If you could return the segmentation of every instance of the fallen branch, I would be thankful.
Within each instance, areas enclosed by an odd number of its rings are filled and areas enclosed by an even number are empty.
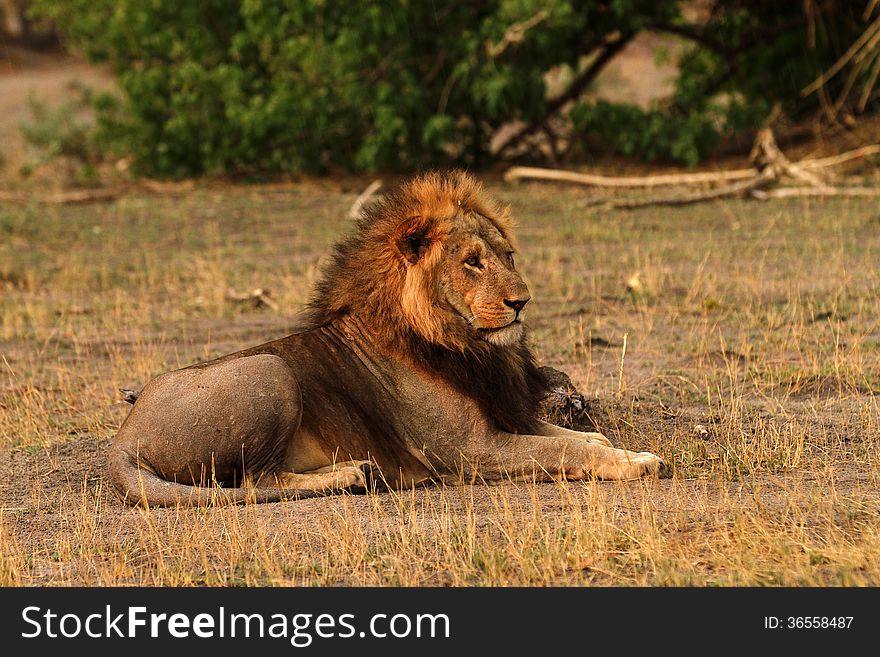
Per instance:
[[[114,200],[120,196],[122,192],[118,189],[97,189],[93,190],[81,190],[62,192],[46,195],[41,195],[16,192],[0,191],[0,201],[22,203],[35,202],[49,204],[74,204],[96,202],[108,202]]]
[[[768,171],[744,181],[740,181],[719,187],[688,194],[683,194],[637,199],[629,199],[608,201],[602,205],[603,209],[630,209],[657,205],[666,206],[680,206],[727,197],[747,194],[770,184],[776,180],[775,172]]]
[[[350,209],[348,214],[351,219],[356,219],[360,217],[363,207],[366,203],[383,185],[382,180],[377,179],[370,184],[355,200]]]
[[[689,193],[622,200],[598,200],[588,205],[600,205],[606,209],[630,209],[658,205],[677,206],[734,196],[750,196],[757,199],[781,198],[795,196],[880,196],[880,188],[864,187],[834,187],[823,177],[831,174],[817,175],[817,171],[872,154],[880,152],[880,145],[872,145],[827,158],[817,158],[795,162],[790,161],[780,149],[770,128],[764,128],[758,132],[750,156],[754,168],[690,174],[674,174],[634,177],[610,177],[566,171],[523,167],[515,167],[506,172],[505,179],[509,181],[524,178],[559,181],[602,187],[648,187],[727,182],[722,185]],[[807,187],[793,187],[767,190],[784,177],[806,183]]]
[[[880,154],[880,144],[873,144],[832,156],[822,158],[804,159],[799,161],[798,165],[805,169],[811,169],[831,167],[853,160],[863,158],[870,155]]]
[[[504,174],[505,181],[529,179],[569,182],[590,186],[605,187],[648,187],[725,182],[755,178],[757,172],[754,168],[722,171],[678,174],[666,174],[646,176],[629,176],[621,177],[607,176],[552,169],[529,167],[513,167]]]
[[[708,172],[673,174],[663,174],[644,176],[610,176],[546,168],[517,166],[509,169],[503,177],[509,182],[520,180],[542,180],[573,183],[588,186],[614,188],[645,188],[665,186],[718,183],[753,179],[759,172],[754,168],[725,170]],[[774,141],[766,143],[774,155],[769,159],[775,164],[781,166],[793,177],[809,180],[811,185],[826,186],[825,182],[809,173],[809,171],[833,167],[851,161],[880,153],[880,144],[869,145],[830,157],[804,159],[794,163],[788,160],[778,148]]]
[[[765,127],[758,132],[749,158],[759,171],[764,172],[770,170],[774,180],[784,174],[822,190],[827,191],[831,189],[827,183],[816,175],[805,170],[788,159],[778,146],[771,128]]]
[[[823,189],[814,187],[784,187],[768,190],[764,190],[756,189],[751,191],[751,195],[755,198],[761,200],[796,197],[817,197],[834,196],[857,197],[875,197],[880,196],[880,188],[864,187],[836,187],[827,189]]]

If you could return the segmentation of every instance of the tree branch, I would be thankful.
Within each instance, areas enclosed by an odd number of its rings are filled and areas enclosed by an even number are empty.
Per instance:
[[[524,21],[515,23],[509,26],[502,38],[497,44],[487,40],[485,44],[486,53],[490,59],[494,59],[506,51],[509,46],[519,43],[523,41],[527,32],[540,23],[548,16],[547,10],[542,9],[530,18]]]
[[[603,209],[631,209],[658,205],[675,206],[686,205],[733,196],[739,196],[756,191],[773,183],[776,178],[774,172],[766,171],[749,179],[740,181],[708,190],[703,190],[683,195],[679,194],[675,195],[634,199],[613,200],[603,204]]]
[[[524,179],[543,180],[574,183],[589,186],[612,188],[621,188],[671,186],[686,184],[700,184],[726,182],[753,178],[758,174],[754,168],[706,172],[641,176],[607,176],[554,169],[527,167],[513,167],[504,174],[504,180],[511,181]]]
[[[622,34],[616,41],[606,44],[604,48],[592,63],[574,79],[565,92],[548,102],[542,117],[524,126],[515,132],[502,144],[498,148],[495,154],[500,156],[506,151],[522,142],[524,138],[541,129],[548,119],[569,102],[579,97],[605,67],[634,37],[635,33]]]
[[[705,26],[688,24],[679,25],[666,23],[656,23],[649,25],[647,29],[657,32],[667,33],[687,39],[716,52],[722,55],[726,55],[731,51],[726,45],[709,37],[705,33]]]

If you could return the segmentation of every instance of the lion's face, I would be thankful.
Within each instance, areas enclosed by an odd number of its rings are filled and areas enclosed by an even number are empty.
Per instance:
[[[436,270],[437,294],[465,324],[468,331],[497,346],[507,346],[521,341],[524,335],[523,326],[524,308],[531,297],[528,287],[515,269],[513,247],[490,221],[476,213],[466,213],[455,220],[453,229],[444,243],[441,257]]]
[[[360,318],[369,332],[392,348],[411,351],[421,343],[480,358],[508,354],[516,360],[528,351],[524,343],[523,310],[530,299],[530,291],[514,267],[513,226],[509,210],[486,197],[481,186],[464,172],[428,173],[405,184],[366,209],[353,236],[337,245],[333,259],[313,294],[309,315],[314,325],[323,325],[344,314]]]

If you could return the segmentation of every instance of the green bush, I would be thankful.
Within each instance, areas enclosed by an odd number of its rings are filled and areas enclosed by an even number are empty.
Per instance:
[[[713,153],[724,137],[732,137],[757,129],[776,106],[790,119],[799,120],[814,116],[821,108],[821,98],[818,94],[804,95],[801,91],[834,63],[868,26],[864,3],[847,0],[827,1],[813,6],[817,13],[805,13],[805,3],[799,1],[753,2],[746,0],[721,0],[714,3],[710,18],[698,30],[679,19],[652,25],[654,30],[678,35],[696,44],[681,60],[674,95],[660,105],[647,110],[632,105],[597,102],[577,103],[570,114],[576,133],[599,141],[611,151],[648,160],[669,160],[693,166]],[[848,85],[864,84],[870,73],[865,69],[847,83],[847,76],[839,76],[828,81],[824,89],[825,97],[846,99]]]
[[[718,144],[720,137],[716,122],[710,113],[696,113],[673,122],[665,112],[657,110],[647,111],[633,105],[608,103],[604,101],[575,105],[570,114],[575,134],[592,135],[601,138],[608,149],[625,156],[651,161],[666,159],[683,163],[691,166],[695,165]]]
[[[545,72],[558,65],[578,66],[579,59],[618,31],[633,33],[650,21],[675,17],[677,3],[672,0],[637,0],[545,2],[534,0],[467,2],[336,3],[319,0],[203,0],[196,3],[173,0],[34,0],[34,10],[54,20],[71,45],[97,61],[107,61],[117,70],[130,122],[121,128],[139,171],[175,177],[221,171],[234,173],[317,172],[336,167],[355,170],[408,169],[439,163],[479,165],[487,162],[490,139],[499,126],[512,119],[540,120],[546,105]],[[543,12],[540,23],[494,57],[487,52],[487,45],[502,42],[510,25],[527,20]]]
[[[517,119],[532,129],[542,129],[549,115],[570,105],[547,97],[545,75],[553,69],[568,68],[573,83],[567,100],[576,100],[589,83],[590,58],[613,54],[642,29],[683,32],[678,0],[447,0],[443,2],[349,3],[307,0],[32,0],[33,11],[53,20],[70,45],[96,61],[107,61],[117,72],[125,106],[98,108],[100,142],[114,140],[133,155],[135,171],[162,176],[186,176],[217,172],[256,176],[284,172],[324,172],[330,170],[413,169],[428,165],[484,165],[494,156],[489,145],[499,128]],[[847,30],[829,29],[837,41],[821,37],[805,58],[806,20],[754,48],[747,43],[750,34],[803,15],[803,2],[760,3],[722,0],[685,62],[672,104],[649,111],[603,103],[577,106],[572,116],[575,146],[599,137],[608,147],[633,156],[672,159],[692,164],[712,150],[723,131],[755,127],[777,96],[793,107],[800,103],[799,89],[830,63],[861,23],[846,14]],[[719,92],[729,97],[723,105],[716,102]]]
[[[21,124],[21,132],[28,142],[42,151],[47,158],[61,156],[70,157],[91,164],[96,163],[101,157],[100,149],[94,138],[95,132],[91,123],[78,115],[88,107],[86,98],[66,102],[57,107],[51,108],[36,96],[32,95],[28,99],[32,120]]]
[[[65,158],[77,169],[77,176],[85,180],[96,177],[98,164],[110,156],[123,154],[121,147],[125,140],[118,130],[125,119],[118,100],[108,93],[97,93],[77,80],[69,84],[74,97],[56,106],[48,106],[39,96],[31,95],[28,99],[31,119],[20,124],[21,133],[28,143],[36,149],[38,158],[22,165],[19,173],[24,177],[30,176],[35,167],[59,157]]]

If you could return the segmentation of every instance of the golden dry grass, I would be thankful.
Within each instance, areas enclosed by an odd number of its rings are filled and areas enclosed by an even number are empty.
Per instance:
[[[115,389],[136,386],[169,369],[284,335],[303,302],[332,241],[347,229],[346,211],[354,197],[331,184],[276,187],[207,188],[169,197],[136,194],[107,205],[0,207],[0,573],[0,585],[38,584],[255,585],[300,584],[413,585],[623,584],[628,585],[877,585],[880,581],[878,441],[880,428],[880,213],[870,200],[715,203],[691,208],[598,214],[582,205],[583,191],[527,185],[492,189],[513,208],[520,225],[521,265],[535,298],[529,320],[540,359],[568,372],[583,393],[599,398],[604,431],[617,443],[658,452],[675,466],[673,480],[624,483],[475,485],[238,508],[130,510],[117,501],[104,482],[103,449],[128,410]],[[269,288],[280,311],[239,307],[224,299],[228,289]]]

